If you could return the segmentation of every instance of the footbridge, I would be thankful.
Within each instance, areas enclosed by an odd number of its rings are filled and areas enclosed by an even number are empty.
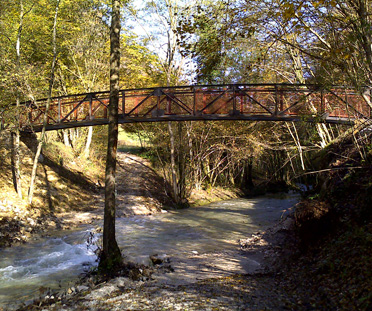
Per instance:
[[[371,108],[359,93],[349,88],[341,87],[324,88],[314,85],[272,84],[230,84],[226,85],[201,85],[121,90],[118,111],[120,123],[172,121],[231,120],[280,121],[296,121],[321,122],[343,124],[352,124],[358,119],[369,119],[371,115]],[[107,110],[109,102],[109,92],[94,92],[89,93],[56,97],[51,99],[49,110],[46,111],[47,99],[23,102],[20,106],[20,126],[23,131],[41,131],[44,117],[47,112],[47,121],[46,130],[51,130],[108,124]],[[11,115],[14,115],[16,107],[12,106],[2,112],[1,121],[2,129],[11,126]]]

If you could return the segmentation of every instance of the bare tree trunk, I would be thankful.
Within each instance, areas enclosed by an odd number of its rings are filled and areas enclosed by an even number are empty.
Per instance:
[[[16,191],[20,199],[23,199],[22,192],[20,172],[20,139],[19,124],[20,118],[19,113],[20,115],[20,93],[17,88],[16,94],[17,92],[16,103],[16,123],[18,128],[15,130],[14,135],[12,133],[12,139],[14,138],[12,143],[13,149],[12,156],[13,156],[12,160],[14,175],[14,182]],[[23,26],[24,12],[23,2],[24,1],[20,0],[20,17],[18,30],[17,37],[16,47],[17,65],[17,73],[19,74],[20,70],[21,56],[20,52],[21,42],[21,38]]]
[[[48,96],[44,115],[43,120],[43,126],[41,134],[35,156],[33,166],[31,177],[30,185],[28,195],[28,201],[30,205],[32,203],[35,183],[37,168],[38,163],[41,151],[45,136],[45,131],[48,120],[48,115],[52,94],[54,82],[54,78],[57,56],[56,40],[57,32],[57,21],[59,6],[61,0],[57,0],[55,12],[54,22],[53,29],[53,57],[51,69],[51,74],[49,83]]]
[[[23,198],[20,177],[20,147],[20,136],[18,128],[15,132],[12,132],[11,139],[12,145],[11,143],[12,149],[12,161],[11,159],[14,184],[15,189],[18,194],[19,198],[21,199]]]
[[[306,84],[306,82],[303,71],[301,59],[300,52],[295,50],[291,47],[289,47],[288,50],[289,53],[293,63],[293,68],[297,81],[302,84]],[[327,126],[323,123],[316,123],[316,126],[317,132],[321,140],[321,147],[324,148],[331,140]],[[310,108],[313,113],[317,113],[317,111],[315,107],[312,103],[309,103]]]
[[[293,121],[292,124],[292,125],[294,129],[295,134],[294,135],[288,123],[286,123],[288,130],[295,143],[297,147],[301,163],[301,166],[304,171],[305,171],[305,165],[303,155],[303,151],[299,137],[297,131],[296,127]]]
[[[190,123],[186,123],[186,132],[188,140],[189,156],[189,179],[192,186],[196,188],[196,168],[194,156],[193,144],[192,135],[191,137],[192,129],[192,121],[188,122]]]
[[[64,144],[67,147],[71,147],[70,141],[69,140],[69,136],[68,129],[62,129]]]
[[[90,146],[92,141],[93,131],[93,126],[89,126],[91,127],[88,127],[88,132],[87,139],[84,152],[84,157],[87,158],[89,157],[90,150]]]
[[[179,145],[178,162],[179,179],[178,186],[178,190],[180,203],[185,206],[187,206],[187,187],[186,178],[187,180],[186,155],[187,151],[186,150],[183,143],[183,129],[181,121],[180,123],[179,121],[178,126]]]
[[[111,43],[110,60],[110,101],[108,109],[109,116],[108,133],[108,141],[106,167],[105,188],[105,202],[104,217],[103,240],[103,246],[99,266],[107,271],[120,265],[122,259],[120,250],[117,243],[115,235],[115,214],[116,196],[115,192],[116,184],[115,180],[116,170],[116,163],[118,136],[118,113],[119,91],[120,48],[120,0],[112,0],[112,16],[110,38]]]
[[[171,168],[172,185],[173,193],[173,198],[177,204],[180,202],[177,181],[177,177],[175,159],[175,143],[173,130],[171,122],[168,122],[168,130],[170,138],[170,148]]]

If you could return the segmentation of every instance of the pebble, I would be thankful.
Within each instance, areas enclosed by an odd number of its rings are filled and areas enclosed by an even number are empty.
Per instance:
[[[27,218],[27,220],[30,225],[31,226],[35,226],[36,225],[35,221],[31,218]]]
[[[80,292],[89,290],[89,287],[82,285],[78,286],[77,285],[77,290]]]

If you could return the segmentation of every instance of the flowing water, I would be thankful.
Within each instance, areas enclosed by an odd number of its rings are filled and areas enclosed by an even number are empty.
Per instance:
[[[248,236],[258,230],[262,230],[276,222],[283,215],[283,211],[294,205],[299,198],[294,195],[281,195],[279,196],[267,196],[251,199],[237,199],[214,203],[206,206],[150,216],[138,216],[127,218],[118,218],[116,224],[118,243],[125,255],[131,260],[145,263],[149,255],[156,254],[166,254],[170,256],[181,256],[192,253],[197,253],[201,254],[236,249],[238,245],[237,240]],[[92,266],[96,265],[96,259],[93,248],[87,244],[89,233],[94,227],[83,226],[80,231],[64,232],[24,245],[0,250],[0,308],[35,298],[47,288],[57,289],[61,287],[65,288],[73,283],[82,272]]]

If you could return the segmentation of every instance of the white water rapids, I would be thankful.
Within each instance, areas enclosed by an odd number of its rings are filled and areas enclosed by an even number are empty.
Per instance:
[[[200,254],[229,250],[238,248],[238,239],[247,237],[258,230],[263,230],[280,219],[284,210],[294,205],[299,198],[294,195],[281,195],[279,196],[267,196],[250,199],[237,199],[209,204],[205,206],[150,216],[138,216],[126,218],[118,218],[116,223],[117,239],[124,255],[133,260],[145,262],[149,255],[156,254],[164,254],[181,257],[192,252],[196,252]],[[92,227],[84,226],[80,231],[68,232],[62,232],[57,236],[42,239],[23,245],[0,250],[0,307],[10,308],[15,305],[37,297],[42,291],[40,287],[56,289],[71,286],[81,273],[86,269],[96,264],[96,258],[92,249],[86,242]]]

